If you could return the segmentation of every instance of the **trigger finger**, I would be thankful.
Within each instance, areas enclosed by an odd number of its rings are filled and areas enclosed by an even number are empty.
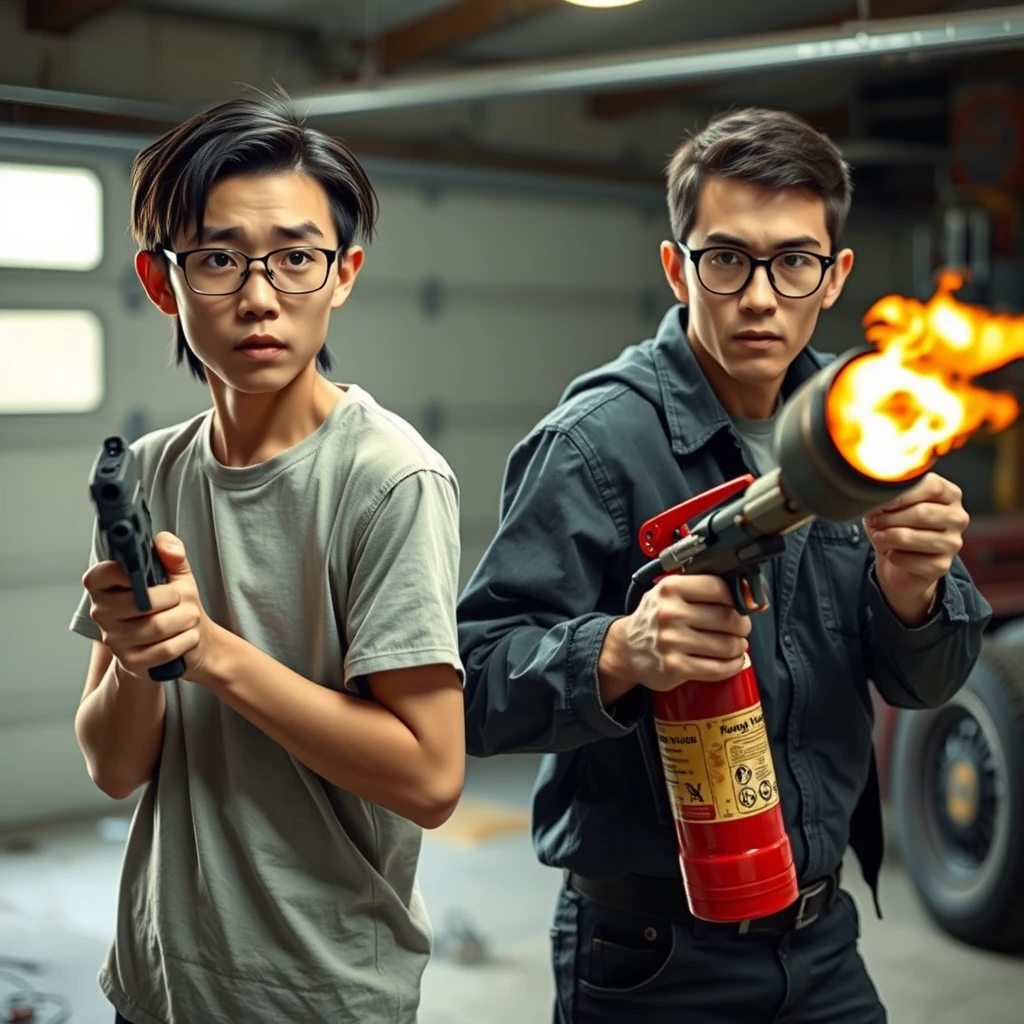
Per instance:
[[[112,560],[104,560],[96,563],[90,567],[82,577],[82,585],[91,592],[116,589],[120,590],[130,586],[130,581],[119,563]]]
[[[735,617],[736,618],[735,629],[735,634],[745,639],[749,636],[752,630],[752,621],[750,616],[745,615],[741,615],[737,613]]]
[[[181,594],[177,588],[169,584],[162,584],[155,586],[149,587],[148,591],[153,613],[165,611],[181,604]]]

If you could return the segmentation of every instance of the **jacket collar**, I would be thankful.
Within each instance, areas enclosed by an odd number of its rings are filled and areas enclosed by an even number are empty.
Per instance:
[[[678,455],[691,454],[704,446],[720,430],[731,426],[730,418],[701,369],[686,336],[688,313],[684,305],[675,305],[666,313],[658,329],[653,348],[653,360],[659,384],[673,451]],[[790,365],[783,383],[783,401],[801,384],[824,366],[828,360],[807,345]]]

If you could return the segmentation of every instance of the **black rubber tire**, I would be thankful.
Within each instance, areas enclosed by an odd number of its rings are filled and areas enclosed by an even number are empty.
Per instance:
[[[1004,646],[1017,647],[1024,647],[1024,618],[1017,618],[1006,622],[990,633],[991,639]]]
[[[1011,647],[986,638],[980,658],[961,691],[939,709],[899,712],[891,761],[891,789],[904,863],[919,895],[934,920],[949,934],[977,947],[1004,951],[1024,948],[1024,645]],[[992,796],[989,802],[992,839],[976,858],[961,850],[943,832],[943,815],[938,804],[940,763],[957,726],[982,739],[992,756],[986,760],[987,771],[980,775]],[[967,720],[977,722],[978,731]]]

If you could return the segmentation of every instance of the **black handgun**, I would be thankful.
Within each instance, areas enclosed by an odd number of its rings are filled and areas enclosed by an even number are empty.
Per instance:
[[[122,436],[113,436],[104,440],[91,474],[90,495],[96,508],[101,543],[106,557],[119,563],[129,579],[137,609],[142,613],[152,610],[147,588],[166,583],[168,578],[154,545],[151,517],[134,454]],[[149,677],[155,681],[166,681],[180,678],[186,670],[184,659],[180,657],[173,661],[149,669]]]

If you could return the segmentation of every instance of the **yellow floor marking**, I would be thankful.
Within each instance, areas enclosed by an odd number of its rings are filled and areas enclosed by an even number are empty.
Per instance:
[[[426,831],[425,836],[458,846],[474,846],[487,841],[510,835],[530,832],[531,819],[529,811],[496,802],[464,797],[446,823],[437,829]]]

